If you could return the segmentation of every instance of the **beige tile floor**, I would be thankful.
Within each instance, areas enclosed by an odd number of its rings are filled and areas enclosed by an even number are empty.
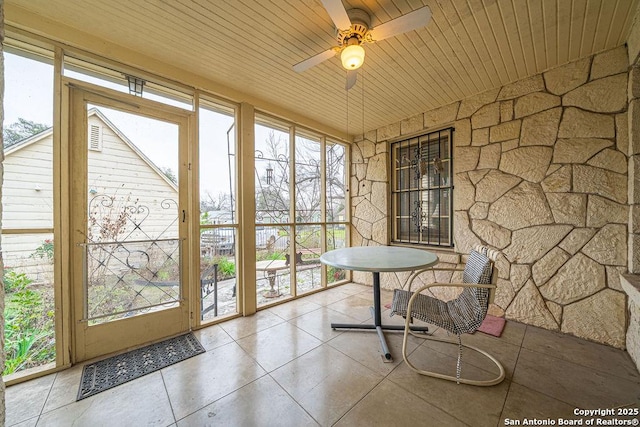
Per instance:
[[[82,366],[10,387],[6,391],[7,426],[203,426],[208,425],[231,426],[494,426],[512,425],[508,420],[524,422],[524,418],[541,420],[576,419],[585,421],[593,417],[574,416],[574,409],[640,408],[640,376],[628,354],[620,350],[509,321],[500,339],[479,333],[465,337],[467,341],[490,351],[500,359],[507,371],[507,379],[498,386],[484,388],[462,385],[417,375],[401,359],[401,334],[390,332],[386,334],[395,359],[393,363],[383,363],[376,333],[364,331],[332,331],[329,322],[357,322],[370,321],[367,307],[372,297],[371,288],[349,284],[259,312],[252,317],[236,319],[195,332],[207,352],[200,355],[81,401],[75,402]],[[413,359],[420,365],[451,372],[455,369],[456,348],[415,338],[408,347]],[[464,355],[463,373],[479,377],[488,376],[490,368],[479,356]],[[401,324],[401,319],[391,318],[384,312],[383,321]],[[391,293],[383,292],[383,302],[391,301]]]

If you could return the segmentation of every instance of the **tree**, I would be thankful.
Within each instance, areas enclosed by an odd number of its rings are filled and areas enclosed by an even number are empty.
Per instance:
[[[345,156],[346,150],[344,146],[336,144],[327,149],[326,158],[327,214],[327,220],[332,221],[338,220],[340,216],[345,214],[345,205],[346,201],[345,190]]]
[[[296,214],[297,220],[303,222],[316,222],[320,220],[321,200],[321,176],[320,151],[321,147],[320,143],[312,140],[297,138],[295,146],[296,159],[295,157]]]
[[[17,122],[11,124],[3,129],[3,142],[4,146],[10,146],[24,139],[48,129],[50,126],[45,124],[32,121],[23,118],[19,118]]]
[[[218,193],[217,196],[213,196],[208,190],[202,197],[200,203],[200,208],[201,212],[214,211],[220,211],[231,210],[231,200],[229,194],[221,192]]]
[[[260,161],[267,164],[271,171],[271,176],[256,177],[256,213],[258,222],[281,222],[284,218],[288,217],[289,209],[289,169],[288,142],[284,140],[280,135],[276,139],[275,131],[270,131],[266,142],[266,152],[257,151],[256,156],[256,162]]]
[[[178,181],[176,176],[172,169],[169,167],[158,167],[161,171],[169,180],[175,184],[177,184]]]
[[[277,137],[272,130],[265,142],[265,153],[256,153],[256,162],[266,163],[271,170],[271,177],[263,176],[256,176],[256,207],[258,218],[262,220],[268,218],[277,222],[288,215],[289,211],[290,198],[289,189],[290,161],[288,153],[288,141],[281,137]],[[321,153],[321,146],[319,142],[301,137],[296,137],[294,171],[296,179],[295,191],[296,203],[296,220],[300,222],[318,222],[321,209]],[[329,220],[335,220],[344,212],[345,194],[344,161],[346,151],[342,146],[336,145],[328,148],[325,159],[327,214]]]

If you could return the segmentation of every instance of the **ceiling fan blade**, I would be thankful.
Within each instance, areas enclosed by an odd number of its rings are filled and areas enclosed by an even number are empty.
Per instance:
[[[357,70],[347,70],[346,89],[347,91],[351,89],[356,83],[357,79]]]
[[[342,2],[342,0],[321,0],[324,7],[328,13],[331,19],[334,23],[337,29],[341,30],[345,30],[351,28],[351,22]]]
[[[424,7],[387,22],[376,27],[371,30],[371,36],[374,41],[378,41],[404,33],[427,25],[431,18],[431,12],[429,6],[424,6]]]
[[[321,63],[322,62],[335,56],[336,52],[333,48],[323,52],[319,54],[313,56],[301,62],[294,65],[293,68],[294,71],[299,73],[304,71],[312,67]]]

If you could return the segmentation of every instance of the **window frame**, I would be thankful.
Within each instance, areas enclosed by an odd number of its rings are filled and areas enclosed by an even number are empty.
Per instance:
[[[35,41],[23,41],[14,37],[7,36],[4,41],[3,54],[5,58],[5,86],[15,83],[7,80],[6,74],[7,64],[6,54],[10,54],[51,66],[51,104],[51,126],[43,132],[51,132],[51,157],[47,159],[51,168],[51,186],[38,186],[33,189],[41,194],[51,193],[46,198],[51,205],[51,209],[47,224],[38,224],[36,220],[22,226],[11,226],[12,220],[4,219],[0,232],[4,245],[4,272],[8,271],[11,261],[7,260],[8,240],[14,238],[40,236],[43,243],[51,243],[53,256],[51,260],[53,297],[53,330],[55,357],[53,361],[25,369],[20,369],[2,377],[7,386],[38,377],[59,369],[69,364],[68,341],[62,326],[65,316],[63,304],[62,271],[62,259],[61,254],[63,243],[53,245],[53,242],[63,242],[61,237],[64,227],[60,213],[60,192],[61,156],[56,117],[58,113],[55,106],[56,99],[57,73],[61,57],[53,46]],[[2,197],[8,197],[6,186],[9,178],[7,161],[5,158],[4,177],[2,184]],[[4,155],[18,149],[19,143],[4,148]],[[21,140],[28,143],[44,133],[40,133]],[[5,105],[5,121],[7,118],[7,99],[5,90],[3,101]],[[5,208],[3,215],[8,212]]]
[[[256,110],[254,118],[254,126],[263,126],[288,134],[287,142],[288,146],[287,171],[289,181],[288,206],[288,220],[275,223],[258,219],[255,215],[258,210],[254,205],[255,228],[273,225],[280,227],[288,228],[291,243],[287,250],[292,263],[294,274],[291,274],[290,294],[276,300],[271,303],[260,303],[256,300],[257,310],[262,310],[285,301],[308,295],[314,292],[324,290],[347,282],[352,279],[350,272],[346,271],[343,278],[335,279],[327,276],[327,268],[324,264],[320,266],[321,274],[320,286],[309,291],[300,292],[297,285],[297,266],[296,255],[299,243],[297,239],[298,231],[308,227],[318,227],[321,235],[321,253],[325,252],[335,243],[330,243],[327,236],[328,230],[337,227],[345,227],[345,233],[344,244],[346,248],[351,245],[349,227],[351,215],[348,189],[349,183],[350,146],[344,141],[321,132],[312,130],[294,122],[275,117],[264,111]],[[297,170],[296,149],[299,138],[307,139],[317,142],[320,148],[320,172],[319,183],[321,187],[320,196],[320,219],[305,221],[296,218],[298,195],[296,181],[298,177]],[[344,214],[341,219],[328,219],[326,191],[328,185],[327,180],[327,147],[339,144],[344,150],[344,168],[342,172],[345,189],[345,199]],[[255,161],[262,157],[254,157],[252,167],[255,173],[256,167]],[[259,153],[258,145],[254,140],[254,152]],[[254,189],[258,190],[257,180]],[[256,174],[256,180],[260,179]]]
[[[441,128],[391,141],[390,146],[391,183],[390,187],[391,203],[391,243],[448,248],[454,247],[453,232],[453,200],[454,196],[453,173],[453,149],[454,127]],[[436,157],[440,161],[425,159],[431,157],[436,143],[438,148]],[[437,206],[430,215],[424,210],[425,203],[428,211],[430,206]],[[432,204],[430,194],[437,194],[437,203]],[[408,231],[402,228],[401,221],[408,221]],[[424,224],[434,224],[437,220],[437,226],[424,226]],[[444,168],[443,173],[438,173],[437,168]],[[405,184],[407,177],[410,182]],[[437,181],[437,185],[432,184]]]

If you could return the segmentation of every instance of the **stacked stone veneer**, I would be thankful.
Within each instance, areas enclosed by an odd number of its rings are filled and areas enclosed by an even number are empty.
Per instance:
[[[629,271],[634,275],[627,275],[621,281],[623,288],[628,296],[628,307],[629,324],[626,336],[626,346],[629,353],[640,370],[640,234],[640,24],[639,5],[628,39],[628,49],[629,65],[632,66],[630,73],[628,89],[629,113],[629,190],[628,194],[630,208],[629,225],[628,229],[629,235],[629,242],[628,263]]]
[[[627,316],[619,275],[627,271],[629,214],[628,183],[629,124],[627,119],[628,59],[626,47],[622,46],[548,71],[367,133],[353,145],[351,187],[354,245],[389,244],[388,149],[388,140],[452,124],[454,128],[454,231],[455,253],[441,253],[443,262],[455,263],[476,244],[486,244],[503,252],[498,262],[499,276],[494,312],[524,323],[565,332],[618,347],[624,347]],[[383,278],[383,287],[392,288],[402,285],[408,276],[387,274]],[[370,283],[369,275],[355,274],[354,281]],[[430,276],[423,280],[448,279]]]

